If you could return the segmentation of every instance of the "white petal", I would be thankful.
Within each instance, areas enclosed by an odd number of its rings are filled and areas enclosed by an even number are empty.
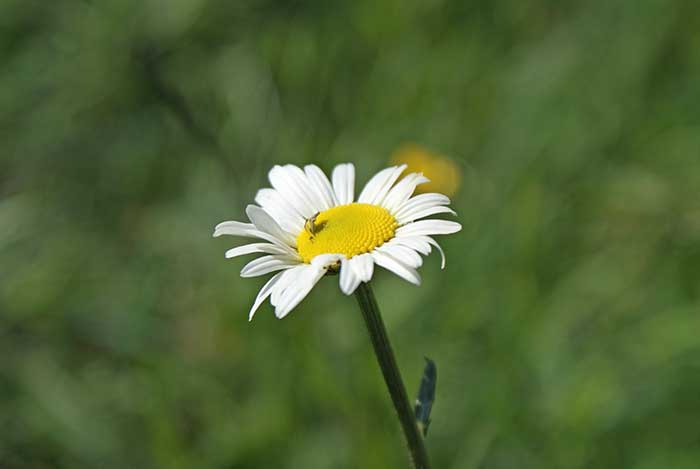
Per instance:
[[[372,258],[371,254],[367,253],[368,254],[363,254],[352,257],[349,261],[349,265],[351,269],[355,272],[356,276],[363,282],[369,282],[371,279],[373,274],[374,262]]]
[[[289,165],[283,167],[277,165],[272,168],[268,175],[270,182],[273,186],[304,218],[308,218],[312,216],[318,211],[315,207],[315,205],[307,193],[308,180],[304,174],[299,168]],[[301,178],[298,176],[301,171]],[[296,168],[296,171],[290,168]]]
[[[274,307],[278,304],[281,294],[284,293],[285,289],[295,281],[299,276],[302,271],[309,266],[306,264],[301,264],[283,272],[281,277],[274,289],[271,296],[271,303]]]
[[[272,292],[274,287],[281,277],[284,272],[279,272],[269,279],[259,292],[251,309],[249,313],[249,321],[252,321],[254,315],[257,310],[267,297],[269,297]]]
[[[308,293],[313,287],[325,274],[328,266],[339,262],[344,256],[337,254],[323,254],[315,257],[310,264],[302,264],[285,271],[272,292],[271,301],[272,305],[276,307],[275,313],[278,318],[286,316]]]
[[[439,244],[434,240],[431,238],[426,236],[427,240],[428,243],[436,247],[440,253],[441,255],[441,269],[444,269],[446,264],[445,255],[443,250]]]
[[[384,200],[382,205],[393,214],[408,200],[415,190],[418,185],[430,181],[421,173],[411,173],[399,181],[389,192]]]
[[[359,277],[355,273],[355,271],[351,268],[347,259],[343,258],[342,261],[342,265],[340,271],[340,276],[339,283],[341,291],[345,294],[348,295],[352,294],[359,285],[361,281]]]
[[[277,254],[288,254],[288,251],[276,245],[265,243],[252,243],[227,250],[225,254],[225,258],[233,258],[239,256],[256,253]]]
[[[347,163],[345,164],[340,164],[335,167],[332,173],[333,188],[339,205],[344,205],[352,203],[354,199],[355,169],[352,163]]]
[[[277,190],[269,188],[263,188],[258,191],[255,198],[255,202],[268,212],[272,218],[276,220],[282,229],[295,236],[303,230],[305,219]]]
[[[290,255],[294,255],[296,251],[293,250],[286,242],[267,233],[256,229],[256,227],[252,224],[235,221],[225,221],[216,226],[213,236],[216,237],[223,235],[229,235],[254,238],[258,238],[267,241],[285,249]]]
[[[289,232],[282,230],[275,220],[263,209],[255,205],[248,205],[246,209],[246,213],[251,221],[256,227],[259,230],[268,233],[276,238],[283,240],[286,243],[291,246],[296,247],[296,239]]]
[[[365,186],[358,198],[358,202],[379,205],[381,205],[388,192],[401,174],[407,166],[404,163],[404,165],[387,168],[381,171],[371,178]]]
[[[437,193],[425,193],[427,194],[422,194],[412,197],[401,206],[396,209],[396,213],[394,215],[398,217],[402,216],[408,211],[442,205],[450,205],[450,199],[445,195]]]
[[[400,277],[416,285],[420,285],[421,281],[420,276],[416,270],[405,265],[390,255],[376,250],[371,253],[373,258],[373,259],[376,264],[394,273]]]
[[[334,264],[338,264],[345,256],[341,254],[321,254],[316,256],[311,260],[311,264],[321,268],[325,268],[330,266]]]
[[[431,245],[437,248],[441,255],[441,268],[444,269],[445,265],[445,257],[444,252],[437,242],[428,236],[407,236],[405,237],[396,237],[391,242],[404,245],[417,251],[424,255],[430,254],[432,250]]]
[[[400,244],[401,245],[406,246],[424,255],[427,255],[431,253],[432,249],[430,244],[422,238],[427,238],[427,236],[415,236],[413,237],[397,237],[391,240],[392,243]]]
[[[250,233],[257,230],[253,224],[240,222],[236,221],[225,221],[220,223],[215,226],[215,230],[212,236],[217,237],[223,235],[229,235],[247,237],[254,237]]]
[[[330,182],[327,177],[319,167],[314,165],[308,165],[303,168],[312,188],[316,191],[318,199],[322,202],[324,210],[338,205],[336,197]]]
[[[400,217],[397,217],[397,222],[401,225],[411,222],[415,220],[440,213],[448,213],[454,215],[457,213],[448,207],[442,206],[434,206],[432,207],[424,208],[405,212],[405,214]]]
[[[304,269],[300,270],[296,279],[291,283],[287,287],[280,295],[275,310],[275,315],[280,319],[284,318],[287,314],[303,300],[313,288],[318,281],[325,275],[326,271],[324,268],[310,264],[304,265]]]
[[[451,234],[460,231],[462,227],[459,223],[445,220],[421,220],[404,225],[396,230],[396,236],[436,235],[445,234]]]
[[[248,278],[263,275],[271,272],[285,269],[299,264],[299,261],[285,255],[269,255],[254,259],[243,267],[240,273],[241,277]]]
[[[313,212],[310,216],[316,213],[324,210],[324,206],[323,202],[316,193],[311,182],[304,171],[300,168],[294,165],[289,164],[284,166],[284,168],[295,184],[301,195],[310,205],[313,209]]]
[[[418,252],[408,247],[395,242],[389,242],[384,244],[375,250],[388,254],[401,262],[407,266],[414,268],[419,268],[422,264],[422,259]]]

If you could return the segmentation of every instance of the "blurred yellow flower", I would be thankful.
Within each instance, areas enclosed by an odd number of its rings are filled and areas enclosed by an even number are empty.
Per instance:
[[[429,192],[438,192],[452,197],[458,191],[461,180],[461,171],[458,165],[454,161],[447,157],[433,152],[419,145],[411,143],[400,147],[392,154],[391,161],[395,164],[407,164],[409,172],[421,172],[431,181],[418,187],[416,192],[426,193]]]

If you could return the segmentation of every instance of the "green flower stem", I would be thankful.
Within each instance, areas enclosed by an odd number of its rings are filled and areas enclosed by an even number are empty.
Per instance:
[[[407,441],[413,462],[416,469],[429,469],[430,465],[422,436],[416,422],[415,415],[409,401],[386,331],[374,294],[369,284],[361,283],[356,292],[356,297],[364,318],[374,350]]]

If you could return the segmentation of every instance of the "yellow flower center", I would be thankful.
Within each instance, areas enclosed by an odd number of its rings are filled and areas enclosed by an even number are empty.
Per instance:
[[[354,256],[369,252],[394,237],[398,224],[394,217],[384,208],[370,204],[358,203],[345,204],[321,212],[314,218],[307,220],[305,227],[297,237],[298,252],[305,263],[310,263],[313,258],[320,254],[344,254],[348,259]]]

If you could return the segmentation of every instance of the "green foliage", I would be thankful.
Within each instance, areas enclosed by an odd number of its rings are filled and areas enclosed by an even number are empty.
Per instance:
[[[273,163],[316,163],[328,171],[336,162],[355,161],[360,183],[384,165],[395,147],[412,140],[454,157],[464,169],[464,181],[453,205],[466,229],[442,241],[449,260],[441,273],[437,254],[426,260],[420,289],[380,271],[374,286],[409,392],[417,391],[425,354],[436,360],[440,376],[427,445],[436,468],[694,469],[700,459],[700,202],[700,11],[695,0],[550,1],[300,2],[197,0],[3,0],[0,9],[0,468],[401,468],[408,464],[404,443],[354,300],[341,294],[335,278],[327,279],[286,319],[278,322],[266,304],[250,324],[246,314],[262,281],[238,278],[243,261],[222,258],[235,239],[211,239],[212,226],[225,219],[240,219]]]

